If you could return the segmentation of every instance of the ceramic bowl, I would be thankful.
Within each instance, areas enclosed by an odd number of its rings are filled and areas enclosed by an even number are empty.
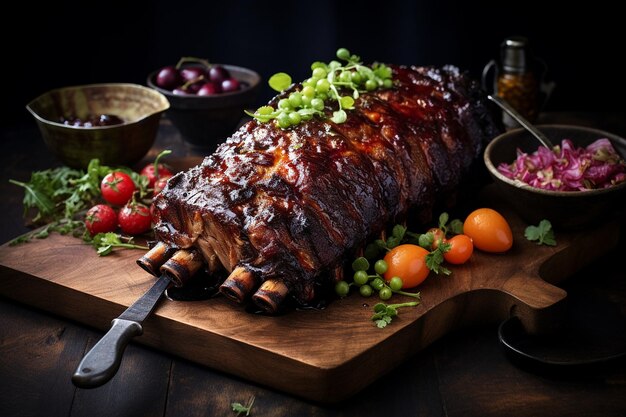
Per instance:
[[[166,115],[180,132],[184,140],[193,146],[202,149],[206,152],[211,152],[235,130],[245,115],[244,110],[254,103],[260,86],[260,75],[253,70],[237,66],[221,64],[215,64],[223,67],[242,84],[242,88],[238,91],[207,96],[187,95],[178,95],[157,86],[155,80],[158,70],[151,73],[147,79],[147,85],[166,96],[171,105]]]
[[[502,134],[491,141],[484,152],[484,162],[500,193],[524,220],[530,224],[536,224],[543,219],[549,219],[555,229],[570,230],[583,229],[608,218],[616,212],[622,210],[626,187],[626,181],[608,188],[583,191],[552,191],[536,188],[517,180],[511,180],[496,170],[500,163],[512,163],[516,158],[518,148],[527,153],[531,153],[538,149],[539,142],[524,129],[517,129]],[[616,149],[623,157],[626,153],[626,140],[618,135],[596,129],[571,125],[541,125],[537,127],[547,135],[555,145],[560,144],[563,139],[570,139],[576,147],[583,147],[600,138],[608,138]]]
[[[56,89],[46,92],[29,103],[26,109],[34,116],[45,143],[52,153],[66,165],[76,168],[86,168],[91,159],[98,158],[103,165],[131,165],[139,161],[148,151],[154,143],[162,113],[170,107],[165,96],[155,90],[139,85],[123,83],[112,83],[75,86]],[[76,118],[84,120],[102,115],[114,115],[122,119],[123,123],[107,126],[99,126],[87,127],[64,124],[64,120]]]

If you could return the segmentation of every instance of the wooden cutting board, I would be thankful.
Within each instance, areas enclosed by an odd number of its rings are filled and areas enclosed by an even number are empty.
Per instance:
[[[219,297],[204,301],[184,302],[162,300],[154,314],[144,322],[144,333],[136,341],[222,371],[315,401],[336,402],[352,395],[443,335],[461,326],[503,320],[511,315],[519,316],[530,332],[549,331],[567,293],[554,285],[595,259],[618,242],[619,227],[611,223],[583,233],[558,233],[556,248],[539,246],[523,238],[524,223],[513,213],[501,208],[511,224],[515,241],[511,251],[501,256],[476,252],[468,264],[452,268],[452,276],[430,276],[420,288],[423,302],[418,307],[401,309],[400,314],[387,328],[378,329],[370,319],[377,297],[366,299],[357,294],[333,302],[323,310],[294,311],[275,317],[247,313],[244,308]],[[93,249],[74,237],[53,235],[46,239],[11,247],[6,244],[0,248],[0,293],[16,300],[106,331],[111,321],[150,287],[155,280],[134,263],[143,252],[134,250],[119,251],[107,257],[98,257]],[[395,295],[392,302],[410,301],[404,297]]]

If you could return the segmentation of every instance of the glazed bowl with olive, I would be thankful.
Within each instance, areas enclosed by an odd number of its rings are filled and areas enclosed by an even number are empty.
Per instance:
[[[235,130],[244,116],[244,110],[254,103],[260,86],[260,75],[253,70],[239,66],[220,64],[210,64],[204,60],[192,59],[188,61],[183,59],[175,66],[167,66],[150,73],[147,79],[147,85],[166,96],[172,105],[166,114],[180,133],[183,139],[193,147],[199,148],[206,152],[210,152]]]
[[[544,147],[524,129],[512,130],[497,137],[488,144],[484,153],[484,162],[500,194],[527,223],[536,224],[544,219],[549,220],[556,229],[567,230],[583,229],[622,213],[626,194],[626,165],[622,156],[626,154],[626,139],[615,134],[592,128],[569,125],[539,125],[539,129],[557,146],[552,150]]]
[[[85,168],[91,159],[98,158],[103,165],[131,165],[139,161],[148,151],[155,141],[161,116],[169,107],[169,103],[165,96],[154,90],[140,85],[125,83],[109,83],[66,87],[48,91],[30,102],[26,107],[35,119],[47,147],[62,163],[75,168]]]

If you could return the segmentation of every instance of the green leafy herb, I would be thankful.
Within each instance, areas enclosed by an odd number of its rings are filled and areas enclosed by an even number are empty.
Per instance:
[[[454,219],[449,223],[448,228],[448,230],[453,234],[457,235],[458,234],[463,234],[463,222],[459,219]]]
[[[288,88],[292,83],[292,77],[282,71],[271,76],[268,82],[271,88],[276,91],[280,92]]]
[[[9,242],[9,246],[13,246],[28,242],[34,238],[39,239],[47,238],[51,232],[55,232],[63,235],[71,233],[73,236],[78,237],[84,233],[84,222],[77,220],[62,219],[50,223],[41,228],[18,237]]]
[[[407,230],[407,228],[401,225],[395,225],[392,230],[392,234],[388,238],[386,242],[386,249],[392,249],[402,243]]]
[[[426,257],[426,264],[428,268],[437,274],[441,273],[445,275],[450,275],[451,271],[443,266],[444,258],[444,253],[450,250],[451,246],[449,243],[441,242],[438,247],[429,253]]]
[[[367,271],[369,268],[369,264],[368,260],[364,257],[358,257],[353,261],[352,266],[353,271]]]
[[[114,248],[139,249],[148,250],[148,247],[140,245],[136,245],[132,243],[133,237],[125,237],[113,232],[109,232],[107,233],[98,233],[92,238],[86,237],[85,240],[91,244],[96,249],[99,256],[105,256],[110,254]]]
[[[14,239],[10,244],[14,245],[27,242],[34,238],[40,239],[47,237],[50,233],[71,234],[77,237],[81,236],[90,243],[95,239],[86,235],[84,222],[82,216],[87,209],[100,201],[101,197],[100,185],[103,178],[109,173],[115,170],[124,172],[130,175],[138,189],[137,198],[145,201],[149,194],[148,183],[148,178],[126,167],[112,167],[101,165],[98,159],[92,159],[88,165],[86,171],[63,167],[33,172],[29,181],[25,182],[10,179],[9,182],[24,189],[23,205],[24,209],[24,217],[31,216],[33,225],[45,225],[44,227]],[[119,240],[108,251],[104,249],[98,254],[107,255],[113,247],[126,247],[145,248]],[[163,151],[158,158],[167,154],[171,151]]]
[[[556,246],[557,242],[556,241],[554,232],[551,225],[550,221],[543,219],[545,220],[541,220],[538,226],[528,226],[525,230],[525,237],[530,241],[536,241],[537,245],[541,245]]]
[[[374,313],[371,318],[378,328],[384,328],[392,322],[393,318],[397,317],[399,308],[407,307],[411,307],[419,305],[420,301],[414,301],[405,303],[393,304],[377,303],[374,307]],[[419,293],[416,294],[419,296]]]
[[[246,405],[244,405],[238,402],[235,402],[231,403],[232,411],[237,413],[237,416],[244,414],[246,415],[244,416],[249,416],[251,412],[251,410],[255,400],[255,396],[251,396]]]
[[[337,52],[337,58],[345,62],[345,65],[333,59],[330,63],[314,62],[311,66],[311,77],[302,82],[298,90],[279,100],[276,106],[261,106],[253,113],[246,111],[246,113],[263,124],[275,119],[278,126],[284,129],[298,124],[304,120],[308,120],[315,116],[324,117],[326,107],[331,105],[335,108],[332,113],[331,121],[338,124],[343,123],[347,120],[346,110],[351,110],[362,92],[375,90],[379,88],[392,88],[392,70],[383,64],[375,63],[371,67],[363,65],[358,55],[352,55],[346,48],[340,48]],[[288,74],[282,72],[272,75],[268,82],[271,88],[277,91],[282,92],[292,84],[292,79]]]

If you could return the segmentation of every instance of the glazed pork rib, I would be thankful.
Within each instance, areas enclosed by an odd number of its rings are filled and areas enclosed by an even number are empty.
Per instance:
[[[224,269],[230,273],[220,288],[221,292],[240,303],[251,297],[255,303],[268,312],[275,312],[289,293],[300,303],[310,302],[321,288],[341,276],[343,260],[363,246],[367,239],[380,233],[389,225],[404,219],[411,208],[425,220],[430,216],[438,197],[457,187],[472,163],[481,153],[484,143],[498,133],[498,128],[487,108],[484,95],[476,83],[453,67],[407,67],[391,65],[395,87],[361,94],[345,123],[335,124],[328,119],[316,118],[284,130],[272,123],[248,122],[199,165],[173,177],[154,203],[157,221],[155,228],[156,237],[167,248],[200,254],[209,272]],[[269,103],[273,104],[301,86],[295,85]]]

